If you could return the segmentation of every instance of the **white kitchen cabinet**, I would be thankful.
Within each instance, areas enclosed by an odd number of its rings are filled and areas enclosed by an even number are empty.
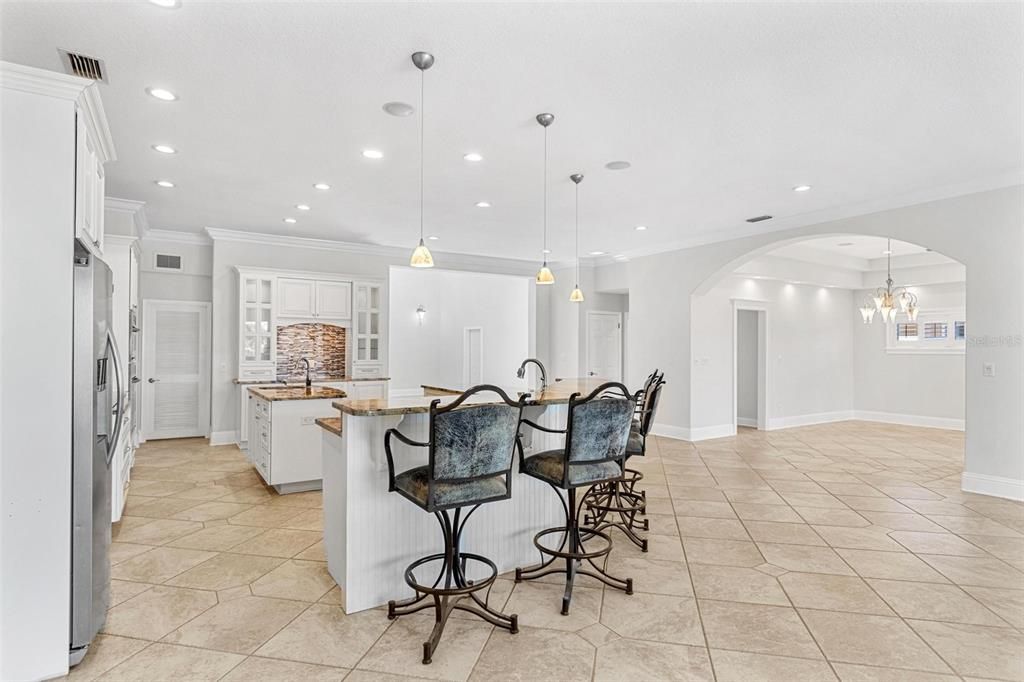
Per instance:
[[[316,310],[317,284],[316,280],[285,278],[278,278],[278,291],[277,314],[281,317],[287,317],[310,318],[315,317]]]
[[[243,380],[260,380],[273,381],[275,377],[276,349],[276,322],[274,292],[276,284],[276,277],[263,273],[251,273],[239,269],[239,362],[238,379]]]
[[[333,399],[311,400],[281,400],[269,401],[251,394],[251,403],[248,447],[247,456],[265,482],[282,494],[318,489],[322,486],[321,428],[314,422],[318,417],[338,417],[338,410],[332,407]]]
[[[104,197],[105,189],[104,158],[99,149],[97,142],[89,133],[87,119],[80,107],[76,107],[76,179],[75,236],[97,255],[102,255],[104,238]]]
[[[384,371],[384,348],[385,338],[383,322],[384,309],[383,287],[380,283],[362,282],[354,282],[354,354],[352,372],[353,377],[381,377]]]
[[[315,314],[316,318],[323,318],[331,320],[345,320],[351,318],[352,304],[352,282],[334,281],[316,281],[316,291]]]

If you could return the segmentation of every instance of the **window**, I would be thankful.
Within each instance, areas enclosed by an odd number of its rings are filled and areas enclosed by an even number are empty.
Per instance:
[[[963,353],[966,345],[966,326],[964,310],[932,310],[925,308],[920,312],[916,321],[910,321],[904,313],[899,313],[899,321],[886,327],[886,351],[890,353],[920,353],[924,354]]]
[[[906,322],[902,323],[897,323],[896,334],[897,341],[901,342],[910,341],[916,341],[918,338],[918,325],[914,322]]]
[[[929,340],[946,339],[948,335],[948,324],[945,322],[928,322],[924,324],[924,338]]]

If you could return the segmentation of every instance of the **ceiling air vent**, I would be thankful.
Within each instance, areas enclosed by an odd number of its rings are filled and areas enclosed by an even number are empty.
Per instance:
[[[767,215],[758,216],[746,219],[746,222],[751,223],[755,223],[764,221],[772,219],[773,216]]]
[[[105,65],[102,60],[89,56],[61,49],[58,50],[66,71],[70,74],[80,77],[107,83]]]
[[[155,259],[155,269],[178,270],[179,272],[182,268],[182,259],[180,255],[162,254],[157,253]]]

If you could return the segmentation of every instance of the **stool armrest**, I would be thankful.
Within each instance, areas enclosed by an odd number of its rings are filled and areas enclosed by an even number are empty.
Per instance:
[[[393,457],[391,447],[391,438],[393,436],[407,445],[419,447],[429,447],[429,443],[415,441],[407,437],[395,428],[386,430],[384,443],[388,466],[389,479],[388,477],[389,484],[388,491],[392,493],[395,489],[395,473]]]
[[[566,429],[555,429],[542,426],[531,421],[527,419],[521,419],[520,422],[521,424],[525,424],[533,428],[550,433],[558,433],[562,434],[566,433]]]

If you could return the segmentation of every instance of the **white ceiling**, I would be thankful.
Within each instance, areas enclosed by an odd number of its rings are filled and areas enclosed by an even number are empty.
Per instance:
[[[922,246],[897,240],[888,241],[884,238],[880,237],[857,235],[838,235],[814,239],[805,240],[792,245],[775,250],[773,255],[786,255],[796,249],[810,249],[843,255],[855,258],[869,260],[884,258],[886,250],[891,250],[893,257],[925,253],[929,250]]]
[[[110,83],[100,87],[119,157],[108,168],[108,195],[145,201],[151,227],[199,233],[205,226],[412,247],[418,231],[418,117],[394,118],[380,111],[385,101],[418,99],[418,73],[408,59],[417,48],[435,52],[438,62],[427,74],[427,233],[440,235],[436,250],[537,259],[541,246],[541,130],[532,117],[545,110],[557,115],[550,132],[551,260],[572,259],[572,171],[587,175],[581,187],[582,252],[645,253],[695,238],[726,238],[738,230],[759,231],[920,192],[940,194],[1001,185],[1022,173],[1022,21],[1020,4],[519,4],[249,3],[184,1],[179,9],[165,10],[148,3],[0,3],[0,57],[59,71],[58,46],[105,59]],[[144,93],[147,86],[167,87],[181,96],[178,102],[162,103]],[[181,153],[166,157],[149,149],[155,143],[173,144]],[[634,164],[627,171],[609,172],[603,164],[621,158]],[[385,152],[383,161],[364,160],[359,152],[368,146]],[[751,227],[743,219],[766,212],[777,219]],[[486,157],[475,166],[461,159],[470,150]],[[156,178],[177,182],[173,190],[157,188]],[[311,189],[318,180],[334,185],[328,193]],[[813,184],[810,192],[793,193],[792,185]],[[295,211],[297,202],[313,206],[308,214]],[[493,209],[474,208],[478,200],[491,201]]]

